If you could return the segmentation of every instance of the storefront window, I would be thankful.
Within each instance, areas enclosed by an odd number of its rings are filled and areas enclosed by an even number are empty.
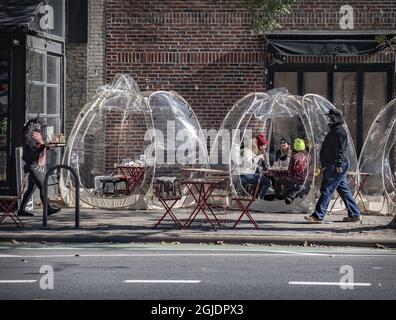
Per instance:
[[[274,88],[279,88],[283,87],[287,88],[290,93],[294,95],[298,95],[298,73],[296,72],[276,72],[274,76]]]
[[[364,115],[363,119],[364,123],[363,127],[364,141],[372,123],[380,111],[387,102],[387,73],[383,72],[364,72],[364,87],[363,91],[364,95],[363,104],[364,102],[363,109]]]
[[[338,108],[343,111],[345,119],[354,141],[356,147],[357,143],[357,72],[336,72],[334,75],[334,105]]]
[[[328,98],[338,108],[343,111],[346,121],[354,141],[356,150],[359,154],[366,138],[369,128],[380,110],[390,99],[390,93],[392,89],[389,83],[393,73],[391,65],[351,65],[290,65],[275,66],[272,72],[273,85],[269,88],[286,87],[293,94],[303,95],[309,93],[318,94]]]
[[[51,55],[43,52],[28,50],[28,65],[27,88],[27,113],[28,119],[35,119],[39,113],[41,118],[45,118],[46,125],[44,132],[46,141],[51,140],[51,134],[61,133],[61,84],[61,57]],[[56,150],[48,155],[47,160],[49,167],[59,163],[60,155],[60,150]]]
[[[305,94],[312,93],[320,95],[324,97],[328,98],[328,76],[327,72],[304,72],[304,92]]]
[[[9,111],[9,66],[8,51],[0,51],[0,183],[7,181],[7,172],[8,162],[9,158],[7,153],[8,149],[8,145]]]

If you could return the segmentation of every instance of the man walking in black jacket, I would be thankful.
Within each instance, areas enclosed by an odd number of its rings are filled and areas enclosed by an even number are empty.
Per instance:
[[[326,136],[322,145],[320,153],[320,159],[323,169],[324,167],[321,188],[321,195],[316,205],[315,212],[311,215],[304,218],[311,223],[319,223],[323,221],[333,193],[337,190],[346,206],[349,216],[344,218],[343,222],[356,222],[361,220],[359,208],[358,209],[348,185],[347,178],[347,172],[350,166],[347,156],[348,146],[347,133],[343,125],[344,121],[341,111],[337,110],[330,110],[327,115],[330,119],[330,130]]]

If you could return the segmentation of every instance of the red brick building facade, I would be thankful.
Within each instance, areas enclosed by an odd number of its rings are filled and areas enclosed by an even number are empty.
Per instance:
[[[393,95],[393,86],[395,53],[389,49],[375,54],[343,57],[323,56],[296,56],[276,58],[267,52],[265,37],[252,31],[252,18],[246,10],[229,6],[226,1],[202,0],[159,0],[145,1],[123,0],[106,0],[105,74],[107,83],[118,73],[130,73],[138,82],[142,90],[176,90],[190,103],[197,115],[203,128],[218,128],[227,112],[235,102],[246,94],[253,91],[264,91],[275,86],[287,86],[293,94],[319,93],[324,95],[349,114],[347,119],[360,149],[366,130],[379,110]],[[282,17],[280,21],[284,28],[276,34],[294,34],[358,35],[390,34],[396,30],[396,0],[381,1],[303,0],[292,6],[291,15]],[[339,9],[345,4],[353,7],[354,29],[342,30],[339,22],[343,15]],[[379,92],[368,92],[369,87]]]

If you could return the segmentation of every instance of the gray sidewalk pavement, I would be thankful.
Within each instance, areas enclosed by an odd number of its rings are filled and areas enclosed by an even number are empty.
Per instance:
[[[345,223],[341,222],[346,213],[341,211],[327,216],[324,224],[307,224],[304,220],[304,214],[268,213],[251,212],[261,228],[257,230],[250,224],[245,216],[241,223],[233,230],[232,225],[239,215],[239,211],[227,211],[227,220],[223,227],[213,230],[200,214],[190,228],[179,230],[168,216],[157,229],[152,228],[165,211],[161,210],[152,211],[110,210],[89,209],[81,208],[80,229],[74,229],[74,209],[68,208],[48,218],[48,228],[42,228],[42,211],[35,211],[36,217],[21,217],[26,227],[17,228],[8,217],[0,226],[0,242],[58,242],[69,243],[122,242],[126,243],[147,242],[214,243],[214,244],[231,243],[247,244],[314,245],[364,246],[369,247],[396,247],[396,230],[386,227],[393,218],[389,216],[381,216],[365,215],[362,222],[356,223]],[[189,209],[179,209],[174,212],[184,222],[187,218]],[[224,215],[222,211],[217,217],[224,219]]]

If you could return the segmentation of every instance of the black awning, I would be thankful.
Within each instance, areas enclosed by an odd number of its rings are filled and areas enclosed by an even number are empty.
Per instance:
[[[8,28],[27,27],[34,17],[35,13],[42,1],[43,0],[0,0],[0,28]]]
[[[270,35],[267,35],[267,48],[269,52],[289,56],[298,56],[302,55],[307,56],[351,56],[372,54],[378,51],[383,50],[385,46],[378,44],[375,34],[355,34],[314,35],[304,34],[306,35],[288,34],[274,34]]]

